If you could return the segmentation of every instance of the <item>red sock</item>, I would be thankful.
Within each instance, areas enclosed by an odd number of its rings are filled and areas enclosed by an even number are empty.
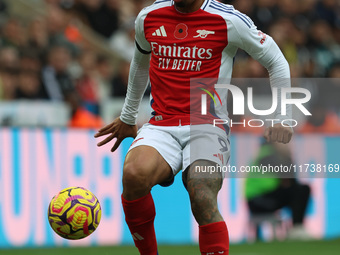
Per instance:
[[[199,226],[199,241],[200,251],[202,255],[218,255],[222,254],[225,255],[229,255],[229,243],[228,230],[226,225],[224,221],[213,223],[207,225]]]
[[[154,219],[156,214],[153,199],[151,193],[143,197],[136,200],[130,201],[125,200],[122,195],[122,203],[125,214],[125,219],[132,235],[135,245],[138,249],[141,255],[157,255],[157,245],[154,227]]]

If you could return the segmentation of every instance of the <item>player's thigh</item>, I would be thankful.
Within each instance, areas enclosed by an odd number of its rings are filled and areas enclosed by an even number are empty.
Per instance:
[[[169,179],[172,175],[172,171],[170,166],[158,151],[153,147],[146,145],[142,145],[134,148],[129,151],[126,157],[123,170],[123,179],[139,178],[146,179],[142,182],[147,182],[152,186],[165,181]]]
[[[220,128],[209,125],[198,125],[194,127],[191,127],[190,134],[190,138],[189,142],[183,151],[183,155],[184,179],[185,180],[188,173],[186,173],[190,168],[190,172],[189,176],[195,176],[195,178],[201,177],[202,178],[217,177],[221,176],[225,177],[225,168],[228,164],[230,156],[230,144],[228,136],[226,132]]]
[[[167,128],[159,127],[147,124],[140,129],[136,138],[130,148],[125,161],[124,167],[123,182],[127,175],[133,178],[134,176],[147,178],[146,182],[150,182],[154,185],[167,181],[180,170],[182,162],[182,151],[181,147],[171,134]]]

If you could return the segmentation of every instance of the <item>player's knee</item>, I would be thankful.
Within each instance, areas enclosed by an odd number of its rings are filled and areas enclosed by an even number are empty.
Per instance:
[[[131,162],[125,164],[123,170],[123,188],[128,189],[145,190],[151,188],[150,185],[151,185],[147,174],[143,167],[133,162]]]

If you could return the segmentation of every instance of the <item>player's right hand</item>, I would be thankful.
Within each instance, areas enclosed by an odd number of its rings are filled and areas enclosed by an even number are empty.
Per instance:
[[[111,152],[114,152],[119,146],[122,141],[127,137],[131,137],[135,138],[137,134],[137,126],[135,125],[129,125],[121,121],[119,117],[117,117],[113,122],[100,129],[94,136],[96,138],[103,137],[101,136],[110,135],[96,145],[99,146],[99,147],[106,144],[112,140],[112,139],[116,138],[116,140],[112,148],[111,147]]]
[[[276,142],[285,144],[290,142],[291,139],[293,134],[293,130],[291,127],[287,126],[282,126],[281,123],[277,123],[272,126],[274,127],[267,127],[264,133],[264,137],[267,141],[268,142]]]

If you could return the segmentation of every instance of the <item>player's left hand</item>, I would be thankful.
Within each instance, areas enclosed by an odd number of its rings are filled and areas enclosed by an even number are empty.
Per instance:
[[[268,142],[274,142],[285,143],[283,144],[289,143],[293,134],[293,130],[291,127],[283,126],[282,127],[281,123],[277,123],[270,127],[266,128],[265,132],[264,133],[264,137],[267,141]]]

